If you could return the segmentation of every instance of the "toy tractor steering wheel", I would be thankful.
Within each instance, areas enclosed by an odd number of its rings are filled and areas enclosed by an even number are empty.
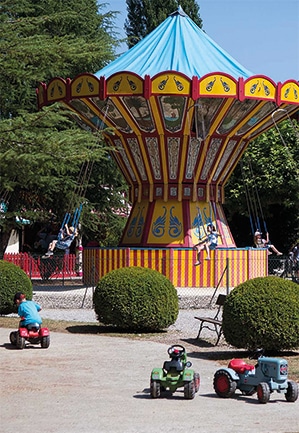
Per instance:
[[[177,344],[178,345],[173,345],[168,348],[168,354],[170,355],[174,353],[172,352],[178,351],[178,355],[181,357],[185,352],[185,348],[181,345]]]
[[[262,348],[258,348],[254,350],[249,354],[249,359],[253,359],[257,360],[260,357],[264,355],[265,350]]]

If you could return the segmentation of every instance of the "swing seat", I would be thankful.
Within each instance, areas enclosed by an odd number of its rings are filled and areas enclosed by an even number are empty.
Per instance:
[[[62,240],[57,242],[56,247],[59,250],[65,250],[69,248],[70,248],[71,245],[74,239],[74,237],[70,237],[70,238],[66,240]]]
[[[68,241],[70,238],[71,242],[67,247],[66,239],[67,238],[62,236],[66,225],[68,225],[71,219],[71,214],[67,212],[64,217],[58,236],[58,240],[57,244],[63,245],[61,246],[63,247],[59,249],[64,249],[69,248],[70,245],[76,235],[77,229],[79,224],[79,220],[82,210],[83,204],[79,204],[81,205],[77,208],[75,210],[71,224],[72,228],[73,226],[73,230],[72,234],[68,237]],[[60,246],[56,245],[57,249],[58,248]],[[66,246],[64,246],[64,243],[66,243]]]

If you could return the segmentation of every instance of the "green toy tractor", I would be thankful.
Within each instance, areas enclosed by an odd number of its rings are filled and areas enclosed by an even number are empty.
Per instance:
[[[160,397],[162,392],[168,391],[173,394],[178,388],[184,388],[184,397],[187,399],[192,399],[195,397],[195,393],[199,390],[200,382],[200,375],[190,368],[192,364],[191,362],[187,361],[187,355],[184,347],[180,345],[173,345],[168,348],[168,352],[170,359],[169,361],[165,361],[162,368],[154,368],[151,373],[150,388],[151,397],[156,398]]]

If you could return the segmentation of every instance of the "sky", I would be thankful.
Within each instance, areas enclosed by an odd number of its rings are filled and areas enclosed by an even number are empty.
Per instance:
[[[254,74],[266,75],[276,82],[283,82],[289,79],[299,80],[299,0],[197,0],[200,10],[200,16],[203,22],[203,29],[215,42],[235,59]],[[125,37],[124,22],[127,16],[126,0],[107,0],[106,8],[101,10],[120,11],[115,21],[115,26],[120,38]],[[128,49],[124,43],[120,49],[120,53]]]

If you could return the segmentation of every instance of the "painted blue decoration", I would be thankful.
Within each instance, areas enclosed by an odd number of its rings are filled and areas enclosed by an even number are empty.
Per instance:
[[[164,236],[165,232],[166,217],[167,211],[165,206],[163,206],[164,210],[164,214],[161,216],[159,216],[153,224],[152,232],[154,236],[159,238],[163,236]]]
[[[144,207],[141,209],[139,206],[138,210],[137,215],[133,217],[131,222],[128,228],[127,232],[127,236],[130,237],[140,237],[142,233],[144,225],[144,219],[143,215]]]
[[[174,205],[170,210],[170,218],[169,231],[169,235],[174,238],[178,237],[181,234],[182,230],[182,224],[177,217],[173,215],[173,213]]]

